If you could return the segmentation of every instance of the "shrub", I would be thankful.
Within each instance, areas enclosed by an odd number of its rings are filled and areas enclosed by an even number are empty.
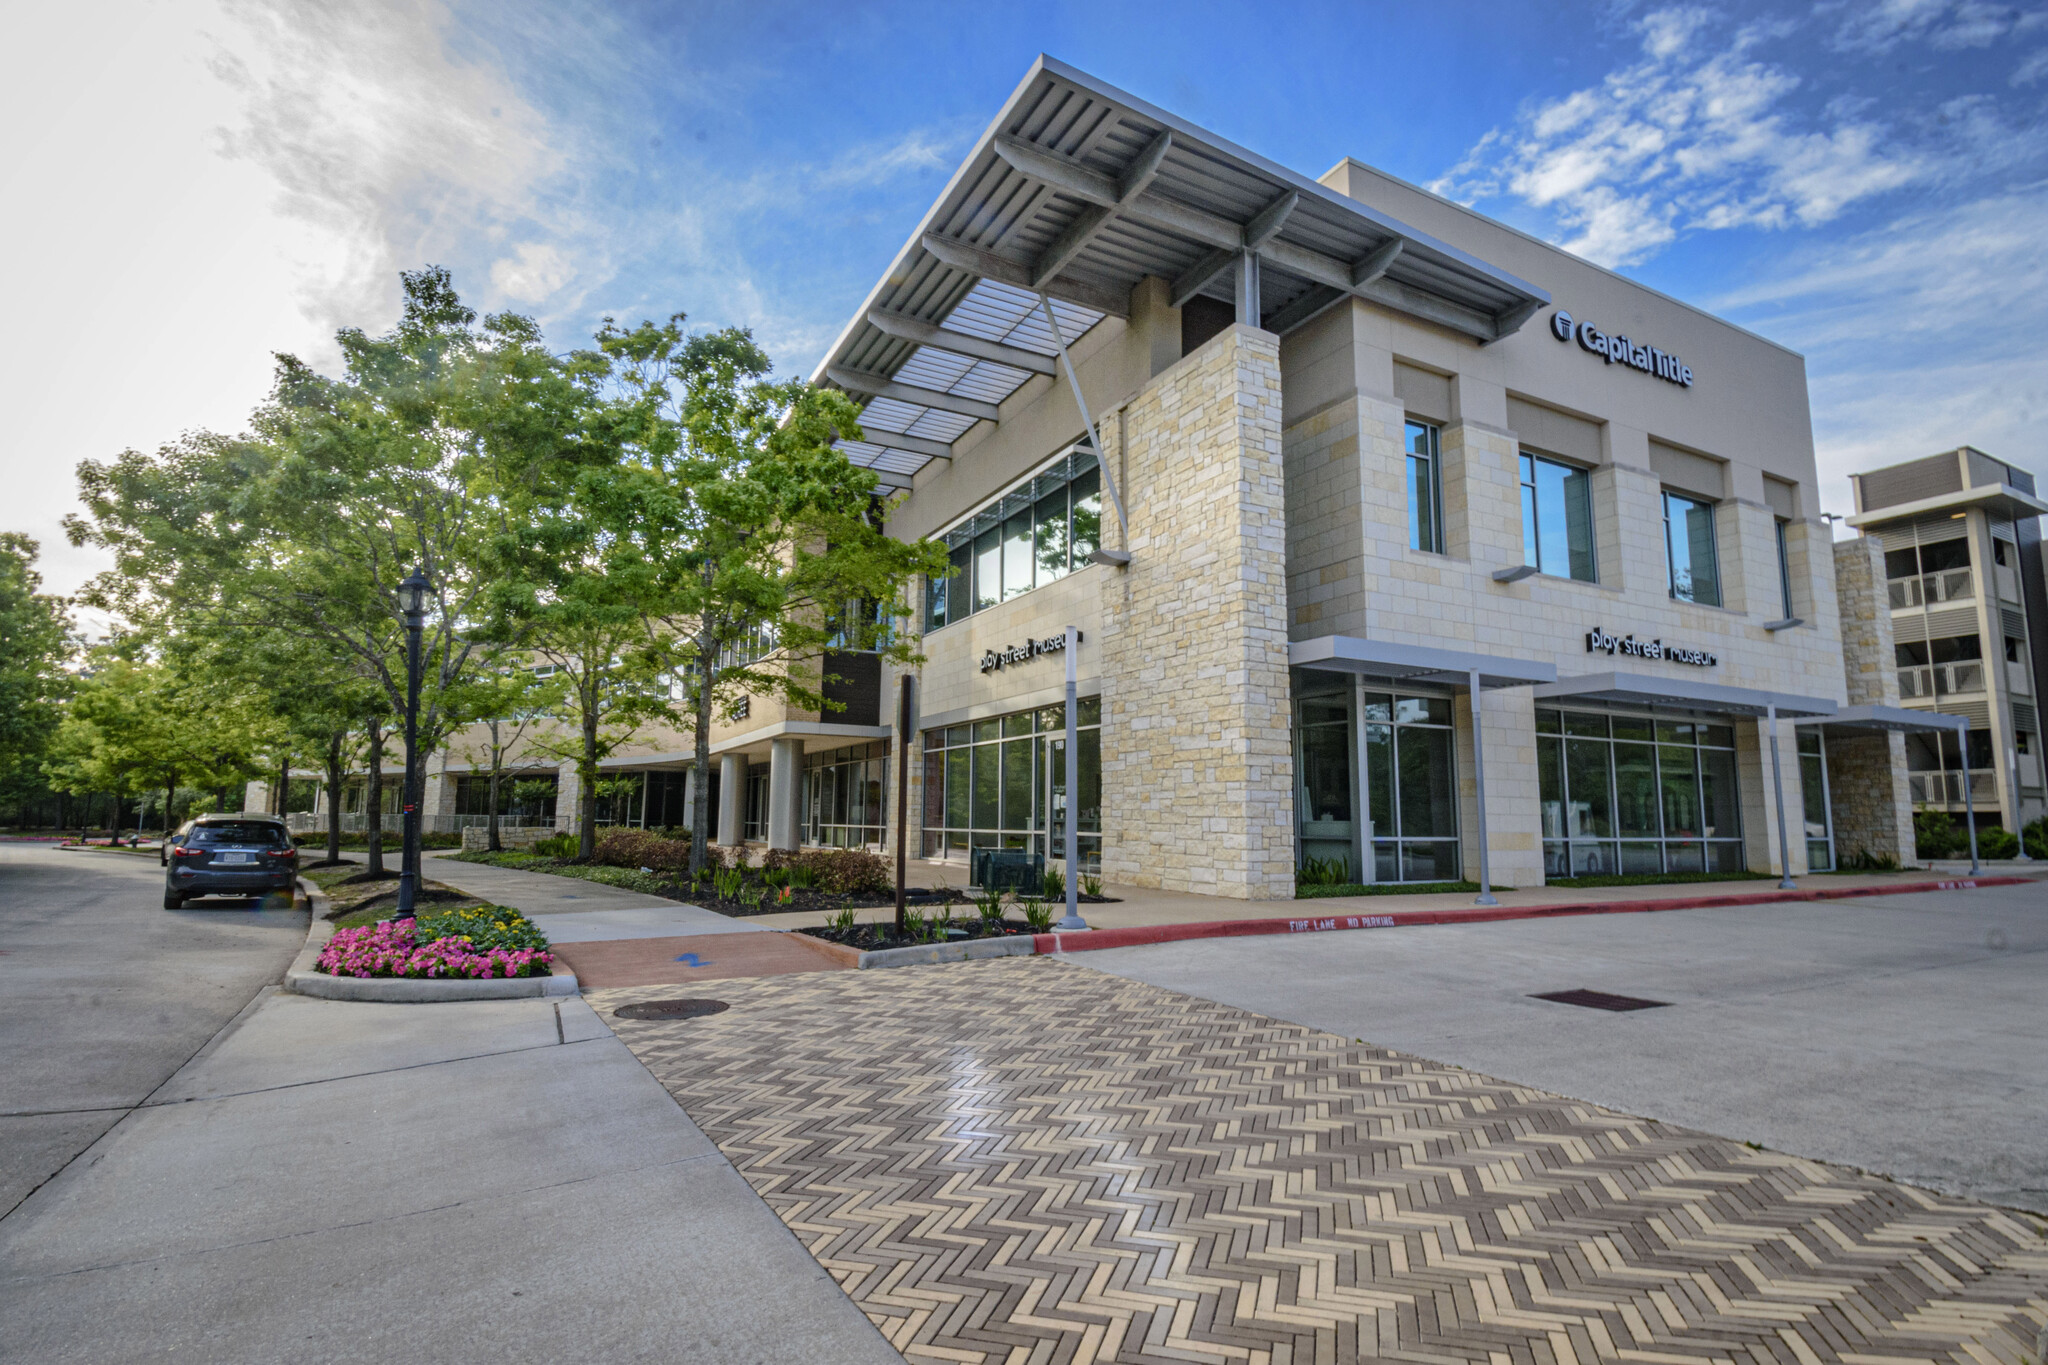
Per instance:
[[[1326,885],[1341,885],[1351,882],[1348,866],[1344,860],[1335,858],[1329,859],[1309,858],[1304,861],[1297,873],[1296,879],[1297,885],[1321,886]]]
[[[538,841],[531,846],[531,852],[538,857],[565,860],[575,858],[579,852],[580,846],[577,834],[566,831]]]
[[[1899,870],[1898,860],[1889,854],[1877,854],[1860,848],[1840,859],[1840,870],[1846,872],[1895,872]]]
[[[1945,812],[1933,811],[1921,811],[1914,814],[1916,856],[1923,860],[1951,858],[1968,852],[1967,834],[1957,828],[1956,822]]]
[[[2020,844],[2019,837],[2001,826],[1986,825],[1978,828],[1977,839],[1979,856],[1984,859],[2000,860],[2013,858],[2017,855]]]
[[[1028,899],[1023,902],[1023,912],[1028,926],[1034,933],[1043,933],[1049,931],[1053,922],[1053,907],[1049,904],[1039,899]]]
[[[999,890],[983,890],[973,898],[983,925],[992,929],[1000,924],[1004,917],[1005,909],[1005,893]]]
[[[815,877],[818,889],[833,894],[881,894],[894,888],[893,874],[887,861],[879,855],[861,850],[810,849],[797,851],[776,850],[769,852],[763,864],[764,870],[808,868]]]
[[[2023,837],[2026,850],[2030,857],[2048,859],[2048,817],[2041,817],[2025,826]]]
[[[600,832],[597,839],[594,858],[597,863],[628,868],[645,868],[661,871],[686,871],[689,865],[691,845],[689,837],[669,838],[650,830],[634,828],[612,828]]]
[[[483,906],[420,915],[415,922],[414,937],[416,942],[429,943],[444,939],[465,940],[474,950],[539,951],[549,948],[547,936],[518,911],[509,907]]]
[[[1044,870],[1042,879],[1041,896],[1048,901],[1064,901],[1066,892],[1066,881],[1062,869],[1049,867]]]

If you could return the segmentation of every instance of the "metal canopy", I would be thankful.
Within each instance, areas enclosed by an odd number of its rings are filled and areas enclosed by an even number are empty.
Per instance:
[[[1473,671],[1480,673],[1481,687],[1490,689],[1556,682],[1556,670],[1553,665],[1451,650],[1352,637],[1328,636],[1289,643],[1290,666],[1354,674],[1390,682],[1425,682],[1466,686]]]
[[[1697,712],[1703,714],[1764,716],[1772,706],[1783,717],[1826,717],[1836,714],[1839,706],[1830,699],[1776,693],[1687,679],[1635,674],[1619,671],[1557,680],[1534,691],[1537,702],[1601,702]]]
[[[1513,334],[1550,296],[1525,281],[1043,55],[1039,57],[812,376],[865,400],[865,442],[841,445],[853,462],[908,478],[1037,374],[1051,375],[1052,338],[1033,310],[1039,290],[1056,300],[1059,326],[1071,343],[1108,314],[1125,315],[1132,288],[1147,275],[1171,280],[1175,306],[1195,297],[1256,299],[1259,326],[1284,333],[1353,295],[1485,343]]]
[[[1949,732],[1968,728],[1968,718],[1869,703],[1841,708],[1831,716],[1816,720],[1802,720],[1799,724],[1819,727],[1829,736],[1841,734]]]

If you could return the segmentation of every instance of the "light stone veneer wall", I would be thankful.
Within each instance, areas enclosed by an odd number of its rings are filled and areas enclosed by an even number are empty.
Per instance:
[[[1103,582],[1102,637],[1104,876],[1114,883],[1251,899],[1291,898],[1295,861],[1291,702],[1287,660],[1285,479],[1281,454],[1281,379],[1277,338],[1256,329],[1234,325],[1151,381],[1122,415],[1124,492],[1131,519],[1131,565]]]
[[[1509,396],[1518,381],[1506,355],[1458,346],[1357,304],[1335,310],[1286,339],[1289,629],[1294,640],[1340,635],[1442,647],[1556,665],[1561,680],[1613,670],[1843,700],[1834,566],[1825,525],[1807,514],[1791,523],[1788,545],[1797,628],[1772,633],[1761,627],[1780,616],[1774,521],[1756,468],[1728,463],[1716,517],[1725,606],[1719,608],[1674,601],[1667,591],[1660,479],[1650,468],[1649,433],[1638,427],[1602,421],[1592,467],[1598,583],[1540,576],[1500,585],[1490,574],[1523,561],[1517,434],[1509,424]],[[1541,834],[1531,692],[1510,688],[1484,698],[1489,830],[1493,879],[1506,887],[1541,884]],[[1441,375],[1449,410],[1415,415],[1440,424],[1446,553],[1409,548],[1404,427],[1410,412],[1396,395],[1397,365]],[[1779,871],[1775,807],[1763,724],[1737,721],[1747,858],[1753,870]],[[1714,651],[1721,663],[1710,669],[1585,652],[1584,636],[1595,627]],[[1458,706],[1462,833],[1467,876],[1477,873],[1476,795],[1467,709]],[[1779,740],[1787,817],[1797,831],[1801,814],[1794,732],[1783,722]],[[1804,871],[1803,838],[1791,839],[1793,872]]]
[[[1895,734],[1832,737],[1826,744],[1837,860],[1847,860],[1860,852],[1893,859],[1903,866],[1917,862],[1904,736]],[[1841,616],[1843,657],[1849,704],[1899,705],[1893,631],[1880,540],[1862,537],[1834,543],[1832,551]]]

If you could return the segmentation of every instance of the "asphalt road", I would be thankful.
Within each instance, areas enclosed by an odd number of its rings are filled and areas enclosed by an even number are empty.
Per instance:
[[[307,919],[303,912],[258,909],[252,901],[208,900],[173,912],[161,908],[162,873],[154,855],[61,851],[49,846],[0,842],[0,1219],[7,1215],[160,1086],[283,972],[304,941]]]
[[[1828,902],[1189,942],[1077,954],[1075,962],[1614,1108],[1976,1199],[2048,1212],[2048,882],[2025,886]],[[1576,987],[1667,1002],[1667,1007],[1618,1014],[1531,998]]]

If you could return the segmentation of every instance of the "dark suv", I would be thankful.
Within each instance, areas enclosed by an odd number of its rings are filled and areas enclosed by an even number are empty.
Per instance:
[[[161,858],[166,867],[164,908],[178,909],[189,899],[207,895],[260,896],[268,892],[295,888],[297,873],[297,850],[283,820],[270,815],[207,815],[188,822],[165,842]]]

